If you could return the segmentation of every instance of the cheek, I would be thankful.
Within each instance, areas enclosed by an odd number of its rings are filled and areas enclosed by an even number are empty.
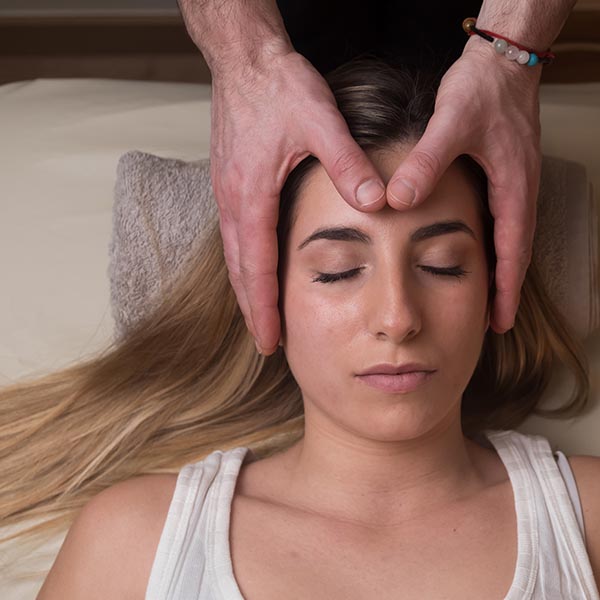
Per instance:
[[[447,375],[452,381],[451,385],[457,389],[464,388],[471,377],[480,355],[487,328],[487,291],[478,284],[472,285],[457,286],[455,290],[445,295],[443,303],[441,299],[433,300],[437,302],[437,310],[429,310],[430,327],[431,335],[435,337],[437,346],[442,354],[442,361],[450,367],[447,371]]]
[[[472,335],[477,332],[477,326],[484,323],[487,309],[487,297],[480,286],[469,285],[465,284],[448,290],[445,293],[430,297],[438,309],[430,311],[429,316],[438,322],[438,327],[450,330],[456,330],[456,335]]]
[[[299,370],[311,370],[313,374],[335,364],[335,359],[356,334],[355,317],[357,310],[356,302],[341,301],[332,294],[325,294],[317,286],[324,287],[328,285],[310,282],[293,282],[291,277],[283,294],[282,304],[285,333],[283,345],[289,365],[293,372]]]

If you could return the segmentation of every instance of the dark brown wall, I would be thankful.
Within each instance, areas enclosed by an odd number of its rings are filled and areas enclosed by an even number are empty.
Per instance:
[[[180,17],[56,18],[0,18],[0,83],[38,78],[63,78],[74,77],[193,82],[210,82],[210,73],[200,53],[191,40]],[[563,82],[600,81],[600,52],[583,49],[561,49],[561,44],[588,43],[600,48],[600,11],[573,11],[553,48],[558,56],[554,64],[543,69],[542,82]]]

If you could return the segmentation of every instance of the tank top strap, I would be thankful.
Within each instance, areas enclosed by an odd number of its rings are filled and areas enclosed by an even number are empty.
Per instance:
[[[207,500],[206,513],[207,524],[206,529],[207,589],[211,594],[206,596],[206,600],[244,600],[234,575],[230,545],[229,541],[232,503],[237,481],[241,467],[246,460],[250,462],[257,458],[249,447],[237,447],[225,453],[220,475],[216,481],[211,494]]]
[[[231,564],[228,553],[228,518],[237,472],[249,449],[245,447],[238,447],[225,451],[217,450],[206,456],[203,460],[185,465],[179,472],[174,492],[158,546],[145,594],[145,600],[179,600],[183,598],[194,598],[198,600],[214,600],[215,581],[223,570],[228,571],[232,578]]]
[[[598,592],[576,512],[576,507],[572,500],[548,439],[540,435],[525,434],[512,430],[488,430],[484,433],[496,449],[504,463],[512,482],[518,522],[524,527],[519,527],[518,553],[532,551],[530,579],[536,579],[534,597],[554,597],[556,586],[561,586],[562,591],[569,590],[565,597],[580,597],[598,599]],[[521,535],[527,538],[521,543]]]
[[[537,559],[540,552],[538,505],[532,500],[535,496],[535,484],[532,471],[526,455],[518,445],[512,441],[512,431],[486,430],[483,434],[488,441],[488,446],[496,450],[508,473],[513,493],[517,524],[517,562],[513,582],[505,600],[520,600],[533,598],[538,575],[539,563]]]
[[[496,446],[499,452],[508,450],[516,459],[522,470],[529,470],[534,477],[536,486],[540,487],[544,497],[559,521],[564,531],[582,533],[583,523],[579,523],[577,509],[580,505],[575,483],[571,470],[564,455],[561,451],[560,467],[548,439],[540,435],[524,434],[514,430],[495,432],[490,439]],[[579,535],[573,536],[578,539]]]
[[[582,508],[577,487],[573,473],[567,458],[563,452],[558,449],[554,454],[557,464],[564,481],[573,507],[575,511],[580,531],[585,544],[585,532]]]

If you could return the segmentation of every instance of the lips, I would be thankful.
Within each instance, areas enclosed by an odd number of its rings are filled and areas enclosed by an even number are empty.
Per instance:
[[[428,381],[436,371],[413,371],[399,374],[380,373],[376,373],[357,375],[357,379],[370,387],[387,392],[396,393],[405,393],[413,391]]]
[[[432,372],[436,370],[426,365],[427,364],[413,362],[413,363],[398,364],[386,363],[371,366],[357,374],[358,376],[383,374],[388,375],[396,375],[404,373],[419,372]]]
[[[357,374],[356,377],[362,383],[379,390],[395,393],[406,393],[414,390],[429,380],[436,371],[425,363],[413,362],[404,364],[384,363],[374,365]]]

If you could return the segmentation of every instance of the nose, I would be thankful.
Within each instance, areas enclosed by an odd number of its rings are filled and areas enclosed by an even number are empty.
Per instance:
[[[417,295],[416,287],[410,285],[410,277],[396,270],[386,270],[372,280],[372,286],[369,291],[370,297],[370,331],[379,339],[399,344],[413,338],[421,329],[421,303]]]

